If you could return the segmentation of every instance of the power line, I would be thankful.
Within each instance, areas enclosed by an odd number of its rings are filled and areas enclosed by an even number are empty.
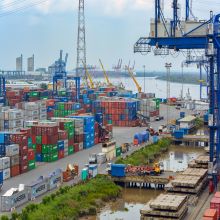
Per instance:
[[[0,12],[0,17],[4,17],[9,15],[14,14],[21,12],[22,12],[27,9],[34,7],[38,5],[43,4],[51,0],[42,0],[28,5],[22,6],[13,10],[7,12],[1,13]]]
[[[6,4],[3,3],[0,7],[0,9],[3,9],[8,8],[21,3],[26,1],[28,0],[16,0],[16,1]]]

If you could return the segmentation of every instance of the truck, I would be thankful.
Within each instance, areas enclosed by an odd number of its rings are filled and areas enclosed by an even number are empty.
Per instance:
[[[96,153],[92,153],[94,154],[90,154],[89,157],[89,164],[97,164],[97,157]]]
[[[167,126],[165,125],[161,125],[161,127],[160,125],[158,129],[159,133],[163,133],[168,131]]]

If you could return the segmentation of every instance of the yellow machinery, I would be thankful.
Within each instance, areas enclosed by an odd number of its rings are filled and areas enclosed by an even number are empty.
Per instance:
[[[136,79],[133,73],[130,69],[131,68],[127,67],[128,72],[133,80],[137,88],[139,93],[143,92],[142,91],[142,89]]]
[[[104,67],[102,63],[101,59],[99,59],[100,64],[102,68],[106,81],[108,86],[112,86],[112,84],[109,79]]]
[[[160,165],[157,163],[155,163],[154,166],[154,172],[157,174],[161,174],[161,172]]]
[[[88,71],[85,63],[83,61],[83,65],[85,70],[86,78],[86,82],[88,78],[89,79],[90,85],[89,87],[93,89],[95,88],[95,86],[91,76]]]

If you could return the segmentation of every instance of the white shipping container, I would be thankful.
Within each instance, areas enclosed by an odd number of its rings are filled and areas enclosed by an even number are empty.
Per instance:
[[[34,116],[39,115],[39,110],[25,110],[25,116]]]
[[[45,100],[41,100],[36,102],[38,106],[39,110],[41,108],[46,108],[46,101]]]
[[[66,140],[64,140],[64,147],[68,147],[68,139]]]
[[[6,180],[10,178],[10,168],[8,168],[3,170],[2,169],[3,175],[3,180]]]
[[[41,114],[40,116],[39,114],[39,119],[42,120],[47,120],[47,114]]]
[[[9,156],[7,157],[13,156],[19,154],[19,145],[15,144],[10,145],[6,146],[6,156]]]
[[[79,143],[79,151],[82,151],[84,147],[83,142],[81,143]]]
[[[6,169],[10,167],[10,158],[8,157],[4,157],[0,158],[0,170],[2,170]]]
[[[40,108],[39,111],[40,116],[42,114],[47,114],[47,109],[45,108]]]
[[[25,102],[23,105],[23,109],[31,111],[29,110],[38,110],[38,105],[36,103],[32,102]]]

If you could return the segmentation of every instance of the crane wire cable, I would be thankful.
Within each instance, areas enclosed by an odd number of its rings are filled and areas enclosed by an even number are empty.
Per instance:
[[[6,12],[0,13],[0,17],[4,17],[9,15],[23,12],[25,10],[36,6],[39,5],[43,4],[51,0],[41,0],[34,3],[33,1],[33,3],[28,5],[22,6],[13,10]]]
[[[1,4],[0,8],[1,10],[7,8],[18,5],[19,4],[28,0],[17,0],[15,1],[10,3],[4,4],[5,3]]]

